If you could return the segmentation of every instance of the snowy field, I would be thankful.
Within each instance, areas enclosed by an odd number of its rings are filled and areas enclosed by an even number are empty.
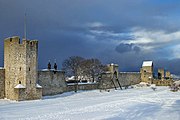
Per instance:
[[[100,92],[99,90],[87,91],[80,91],[77,93],[71,92],[49,97],[45,97],[41,100],[27,101],[20,102],[4,100],[0,100],[0,120],[84,120],[143,120],[180,120],[180,92],[170,92],[168,87],[158,87],[156,91],[154,91],[150,88],[144,88],[121,90],[112,90],[109,92],[104,92],[106,91]]]

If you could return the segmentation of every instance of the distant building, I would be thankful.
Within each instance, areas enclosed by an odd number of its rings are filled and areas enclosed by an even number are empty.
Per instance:
[[[141,82],[151,83],[151,81],[153,78],[153,61],[144,61],[142,65],[142,68],[140,69],[141,77]]]
[[[144,61],[142,65],[142,68],[140,69],[141,77],[141,82],[145,82],[151,84],[156,84],[158,86],[170,86],[173,82],[173,80],[172,80],[170,71],[166,71],[165,73],[165,70],[163,68],[159,69],[158,70],[158,77],[156,78],[154,77],[154,73],[153,68],[154,70],[153,65],[153,61]]]
[[[159,69],[158,70],[158,79],[164,80],[165,78],[165,73],[163,68]]]

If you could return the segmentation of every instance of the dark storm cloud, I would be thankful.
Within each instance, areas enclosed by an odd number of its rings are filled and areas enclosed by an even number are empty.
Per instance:
[[[118,45],[115,49],[117,52],[121,53],[132,52],[133,51],[137,53],[140,52],[140,47],[137,46],[133,44],[124,44],[122,43]]]
[[[166,35],[180,30],[180,25],[178,22],[180,19],[179,15],[180,7],[180,1],[176,0],[138,0],[134,1],[130,0],[111,0],[107,1],[101,0],[52,0],[54,1],[46,0],[0,0],[0,66],[3,66],[3,39],[10,36],[17,35],[23,37],[23,27],[24,13],[27,12],[27,35],[29,39],[39,39],[39,64],[40,68],[44,68],[49,60],[54,61],[55,58],[60,66],[63,60],[70,56],[75,55],[86,57],[96,57],[101,59],[104,63],[115,62],[123,66],[120,69],[129,71],[134,70],[139,70],[140,63],[145,59],[149,59],[156,60],[165,56],[171,56],[168,49],[178,43],[178,39],[172,42],[167,42],[163,44],[162,40],[158,43],[154,41],[150,43],[133,44],[129,41],[135,41],[138,37],[133,34],[132,28],[138,27],[148,31],[144,32],[154,31],[164,31]],[[155,47],[156,53],[152,52],[147,54],[140,48],[149,46]],[[149,37],[149,36],[142,37],[143,33],[139,37],[143,39]],[[134,54],[138,52],[138,55]]]
[[[108,63],[117,63],[119,64],[119,68],[121,72],[127,72],[125,71],[134,72],[139,72],[142,65],[143,61],[148,60],[152,60],[154,64],[154,71],[157,75],[157,72],[158,68],[165,68],[163,69],[167,70],[171,71],[172,74],[175,74],[180,75],[180,71],[179,69],[180,63],[180,59],[164,59],[159,56],[159,54],[151,53],[147,54],[143,53],[139,54],[136,54],[132,52],[129,52],[125,54],[114,53],[114,51],[112,55],[110,50],[108,53],[102,53],[102,54],[104,57],[104,61]]]
[[[159,60],[155,60],[155,63],[156,69],[161,68],[165,68],[163,69],[171,71],[172,74],[176,74],[180,75],[180,70],[179,69],[180,63],[180,59],[171,59],[169,60],[165,59],[161,59]]]

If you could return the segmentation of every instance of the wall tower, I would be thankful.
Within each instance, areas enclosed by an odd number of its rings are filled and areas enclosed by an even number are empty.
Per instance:
[[[165,78],[167,79],[171,79],[171,75],[170,71],[166,71],[165,74]]]
[[[114,64],[112,63],[107,65],[108,70],[111,74],[112,77],[118,78],[118,73],[119,75],[118,68],[118,64]]]
[[[41,98],[42,94],[42,90],[41,87],[36,84],[37,78],[37,74],[38,60],[37,62],[38,56],[38,41],[36,40],[23,40],[21,44],[20,42],[20,38],[16,36],[14,37],[13,37],[5,39],[4,44],[4,58],[5,78],[5,96],[7,99],[18,100],[38,99]]]
[[[153,75],[153,62],[151,61],[144,61],[142,65],[142,68],[140,69],[141,77],[141,82],[153,83],[152,82],[153,78],[154,80]]]
[[[159,69],[158,70],[158,79],[164,80],[165,76],[165,72],[163,68]]]

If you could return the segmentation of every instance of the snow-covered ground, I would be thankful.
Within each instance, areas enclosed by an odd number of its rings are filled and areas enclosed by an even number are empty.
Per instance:
[[[0,120],[17,120],[15,119],[22,120],[84,120],[116,120],[180,120],[180,92],[171,92],[168,87],[157,87],[156,91],[154,91],[150,88],[144,88],[121,90],[112,90],[109,92],[104,92],[106,91],[100,92],[99,90],[87,91],[81,91],[77,93],[71,92],[49,97],[45,97],[41,100],[27,101],[20,102],[4,100],[0,100]]]

